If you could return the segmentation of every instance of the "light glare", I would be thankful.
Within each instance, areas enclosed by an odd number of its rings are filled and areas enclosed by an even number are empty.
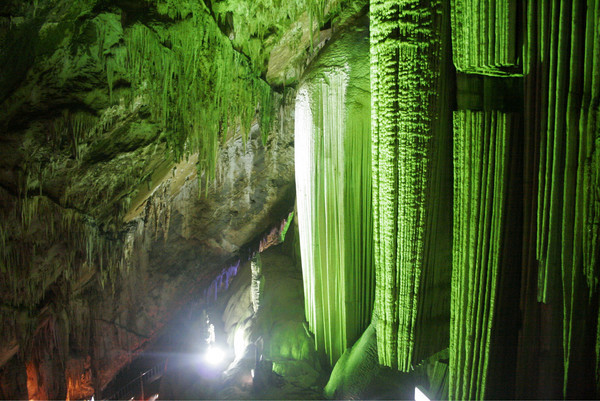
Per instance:
[[[417,387],[415,387],[415,395],[414,397],[415,401],[430,401],[430,399]]]
[[[212,365],[216,365],[220,364],[223,360],[224,359],[224,355],[223,351],[219,348],[211,345],[212,346],[209,346],[205,355],[205,361],[210,364]]]

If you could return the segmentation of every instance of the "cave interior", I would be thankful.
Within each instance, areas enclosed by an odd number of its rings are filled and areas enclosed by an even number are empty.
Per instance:
[[[600,399],[600,0],[1,0],[0,13],[0,400],[216,399]]]

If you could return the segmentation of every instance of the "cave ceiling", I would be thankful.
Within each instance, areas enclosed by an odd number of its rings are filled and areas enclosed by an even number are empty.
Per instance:
[[[0,299],[1,307],[0,364],[5,365],[16,355],[25,360],[57,354],[62,361],[83,360],[92,353],[96,388],[104,387],[118,369],[155,338],[160,329],[181,306],[197,296],[224,267],[251,252],[252,245],[287,216],[294,204],[293,127],[293,87],[307,64],[331,35],[332,27],[341,26],[366,5],[365,1],[329,1],[325,2],[269,0],[252,1],[140,0],[7,0],[0,5],[0,197]]]

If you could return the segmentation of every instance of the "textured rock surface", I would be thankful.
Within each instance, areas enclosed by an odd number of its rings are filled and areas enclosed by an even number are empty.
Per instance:
[[[160,335],[163,327],[182,306],[202,293],[226,264],[252,251],[248,249],[286,217],[294,202],[293,129],[293,90],[285,89],[284,95],[274,94],[269,136],[261,128],[262,118],[255,117],[248,134],[230,127],[227,135],[220,133],[214,165],[214,181],[204,175],[207,153],[193,151],[198,143],[184,143],[174,127],[197,132],[177,121],[166,121],[160,107],[161,84],[168,95],[185,93],[184,99],[195,96],[198,85],[149,74],[161,70],[135,58],[150,50],[159,52],[155,61],[170,68],[180,45],[198,45],[181,39],[180,31],[196,24],[181,2],[94,0],[75,2],[63,0],[33,1],[7,1],[0,5],[0,63],[3,69],[0,79],[0,246],[0,321],[0,363],[2,381],[18,385],[2,386],[3,398],[23,398],[26,379],[43,398],[84,398],[104,388],[120,368],[128,364]],[[327,24],[333,26],[345,23],[365,2],[353,2],[352,7],[341,7],[343,2],[312,3],[308,12],[303,4],[286,4],[275,21],[267,18],[273,13],[260,2],[245,10],[233,1],[210,5],[216,31],[206,35],[224,35],[246,58],[236,56],[242,68],[255,68],[256,76],[266,76],[270,57],[288,53],[271,49],[299,49],[293,56],[276,62],[279,73],[294,70],[291,81],[272,81],[276,86],[293,82],[324,42],[320,39],[311,45],[307,34],[300,48],[287,32],[291,25],[303,32],[310,31],[304,25],[333,18],[343,8],[340,18]],[[181,102],[167,96],[164,105],[172,119],[187,115]],[[299,354],[298,349],[275,345],[274,355]],[[317,37],[328,38],[332,29],[314,30]],[[187,76],[179,66],[172,73],[180,80]],[[229,103],[241,102],[239,92],[233,92]],[[241,109],[236,121],[251,118]],[[241,24],[255,11],[256,20]],[[211,77],[214,71],[202,71],[202,77]]]
[[[314,346],[314,340],[306,328],[302,287],[302,274],[300,268],[279,246],[261,254],[261,277],[260,306],[254,314],[250,294],[255,275],[250,274],[249,264],[243,266],[229,299],[223,317],[230,345],[235,346],[236,338],[243,337],[248,349],[236,350],[236,354],[246,356],[229,368],[229,385],[219,393],[219,398],[224,398],[297,399],[306,399],[321,398],[323,374]],[[272,372],[265,371],[262,385],[255,386],[252,394],[243,388],[243,377],[248,373],[244,366],[255,369],[255,353],[247,354],[253,348],[257,349],[263,364],[272,365]],[[275,387],[274,380],[279,382]]]
[[[346,350],[333,369],[330,379],[325,388],[325,396],[330,399],[412,399],[414,394],[415,374],[402,373],[379,364],[377,352],[377,336],[375,327],[372,323],[365,331],[353,347]]]
[[[331,41],[311,64],[300,85],[296,99],[295,142],[297,203],[303,275],[305,279],[305,309],[310,329],[315,335],[318,352],[329,359],[331,367],[347,348],[352,345],[370,322],[373,305],[374,271],[372,264],[371,161],[370,119],[369,42],[368,17],[365,12],[350,29],[336,32]]]
[[[48,377],[41,386],[47,398],[74,397],[89,397],[93,387],[98,390],[153,339],[173,313],[207,285],[227,261],[285,217],[293,205],[293,110],[284,105],[274,117],[273,131],[263,146],[260,128],[255,124],[245,142],[239,134],[230,139],[218,153],[216,179],[199,195],[199,184],[196,154],[176,164],[167,147],[160,124],[152,119],[146,96],[124,80],[114,82],[111,102],[103,57],[123,40],[123,31],[135,20],[151,21],[159,17],[148,10],[84,2],[40,1],[37,9],[31,4],[14,2],[3,5],[0,35],[10,46],[2,47],[1,64],[7,67],[0,83],[0,116],[2,135],[0,146],[0,187],[2,243],[2,318],[0,344],[2,365],[10,366],[16,376],[25,377],[25,365],[30,376]],[[48,358],[54,358],[62,367],[44,375]],[[7,397],[22,398],[22,386],[8,392]]]

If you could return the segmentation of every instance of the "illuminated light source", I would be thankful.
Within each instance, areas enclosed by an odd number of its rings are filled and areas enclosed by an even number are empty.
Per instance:
[[[415,391],[414,400],[417,401],[430,401],[430,399],[419,387],[415,387]]]
[[[208,337],[206,340],[206,341],[209,345],[215,342],[215,335],[214,326],[213,324],[209,324],[208,331]]]
[[[220,364],[223,360],[225,356],[224,352],[219,348],[211,345],[212,346],[209,346],[206,353],[204,357],[205,361],[211,365],[215,366]]]

